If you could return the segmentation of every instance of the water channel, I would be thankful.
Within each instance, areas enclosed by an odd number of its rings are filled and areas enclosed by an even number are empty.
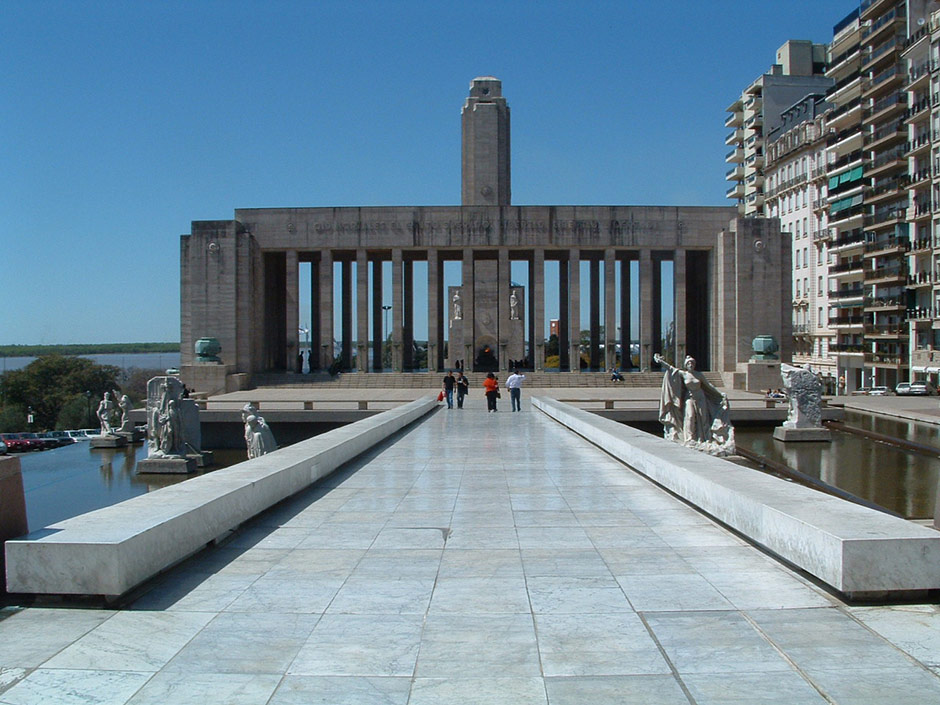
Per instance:
[[[28,527],[33,531],[70,517],[115,504],[125,500],[187,479],[185,475],[136,475],[136,461],[147,457],[146,444],[139,444],[120,449],[92,449],[89,442],[79,442],[61,448],[38,452],[19,454],[27,511]],[[245,460],[245,451],[221,450],[214,453],[216,464],[212,469],[216,469]]]
[[[759,454],[911,519],[931,519],[934,515],[937,486],[940,469],[940,431],[937,426],[905,420],[882,417],[846,410],[844,423],[849,426],[936,448],[937,454],[930,456],[833,429],[831,442],[798,442],[784,443],[772,438],[772,428],[743,426],[735,428],[736,443]]]
[[[928,519],[933,516],[936,491],[940,469],[940,457],[921,454],[834,430],[832,443],[783,443],[772,438],[771,427],[738,426],[735,433],[739,445],[911,519]],[[136,475],[136,463],[147,454],[145,445],[130,446],[124,449],[92,449],[86,441],[58,449],[20,455],[30,531],[65,519],[185,480],[186,476]],[[939,448],[940,427],[846,411],[845,424]],[[239,462],[245,458],[244,450],[215,450],[216,469]],[[646,429],[659,435],[661,430]]]

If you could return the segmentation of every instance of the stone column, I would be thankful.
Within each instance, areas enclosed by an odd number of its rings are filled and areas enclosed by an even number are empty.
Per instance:
[[[500,248],[498,252],[497,268],[498,328],[498,349],[499,370],[508,370],[508,361],[507,348],[510,338],[510,308],[509,304],[510,290],[510,265],[508,249]]]
[[[344,259],[341,263],[341,319],[342,367],[344,371],[350,369],[352,362],[352,341],[353,337],[352,324],[352,293],[353,289],[352,276],[352,260]]]
[[[604,250],[604,281],[605,319],[604,324],[605,332],[604,339],[605,361],[605,369],[610,369],[616,366],[616,328],[617,324],[616,309],[616,265],[615,252],[611,247]]]
[[[286,334],[286,344],[288,355],[287,365],[289,371],[299,372],[303,368],[297,369],[297,358],[300,349],[299,342],[299,269],[298,252],[290,249],[286,254],[285,326]]]
[[[569,253],[568,309],[569,315],[569,357],[570,373],[580,373],[580,330],[581,326],[580,317],[580,253],[578,248],[572,248]]]
[[[366,250],[361,248],[356,251],[356,273],[357,285],[356,290],[357,328],[356,339],[357,361],[357,370],[362,373],[368,371],[369,312],[368,305],[368,263]]]
[[[653,352],[653,272],[652,251],[644,248],[640,251],[639,268],[639,289],[640,309],[639,332],[640,357],[639,364],[641,371],[649,371]]]
[[[466,248],[462,262],[462,290],[463,309],[462,313],[463,325],[464,361],[465,371],[473,371],[476,354],[475,337],[474,274],[473,249]],[[460,351],[450,350],[449,359],[461,358]]]
[[[403,251],[399,248],[394,248],[392,252],[392,356],[392,367],[395,372],[403,372],[403,358],[402,354],[403,330]]]
[[[319,301],[320,307],[319,311],[320,319],[320,367],[325,370],[331,367],[334,355],[333,294],[333,257],[331,251],[326,249],[321,252],[319,267]]]
[[[371,325],[373,345],[373,370],[380,371],[384,369],[383,356],[383,347],[385,343],[385,334],[383,300],[383,264],[381,259],[375,259],[372,263],[373,272],[372,301],[372,321]]]
[[[673,294],[674,302],[676,357],[677,366],[683,362],[685,356],[688,352],[686,343],[687,337],[686,320],[687,322],[686,301],[687,296],[686,291],[687,284],[686,265],[686,251],[682,249],[677,249],[674,254],[674,290]]]
[[[535,371],[542,371],[544,367],[545,353],[544,335],[545,325],[545,304],[544,257],[545,253],[543,248],[536,248],[533,254],[532,265],[532,275],[530,279],[533,283],[532,290],[530,294],[530,309],[534,325],[529,328],[534,331],[533,348],[534,355],[533,363]]]
[[[589,262],[589,337],[590,342],[589,361],[590,369],[597,369],[600,361],[600,349],[601,344],[600,329],[600,262],[593,258]]]
[[[413,294],[414,290],[413,261],[409,259],[403,263],[403,314],[402,337],[402,368],[413,372],[414,366],[414,305]]]
[[[440,274],[440,262],[438,250],[432,249],[427,252],[428,272],[428,348],[427,354],[428,358],[428,373],[436,373],[438,369],[439,342],[441,337],[441,312],[447,308],[442,307],[442,297],[446,296],[442,289],[442,284],[439,280]]]

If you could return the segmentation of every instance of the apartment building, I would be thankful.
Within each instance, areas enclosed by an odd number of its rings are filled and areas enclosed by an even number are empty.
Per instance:
[[[905,41],[902,51],[907,70],[905,89],[908,97],[906,154],[909,174],[907,220],[911,229],[907,255],[907,315],[911,378],[937,380],[940,375],[940,252],[940,130],[940,13],[935,2],[924,9],[932,11],[925,17],[912,17],[910,25],[913,30]]]
[[[865,355],[864,269],[865,238],[864,231],[865,156],[862,123],[864,111],[862,96],[863,81],[861,71],[862,57],[860,13],[857,9],[834,26],[826,75],[834,82],[826,96],[832,108],[825,117],[827,137],[826,178],[827,198],[820,202],[828,217],[828,235],[829,323],[835,337],[830,350],[837,369],[840,391],[849,392],[863,386]]]
[[[830,107],[823,94],[810,94],[781,113],[781,125],[767,133],[765,141],[765,216],[779,218],[781,231],[792,239],[792,291],[794,346],[793,360],[795,364],[810,365],[821,374],[827,391],[835,393],[838,376],[836,360],[830,353],[834,332],[829,326],[828,229],[826,214],[826,185],[827,133],[825,116]]]
[[[826,46],[805,40],[789,40],[776,52],[776,61],[767,72],[756,78],[726,110],[730,113],[724,125],[733,129],[726,138],[726,143],[732,147],[725,159],[731,166],[725,177],[732,184],[725,195],[736,203],[739,213],[746,216],[761,216],[765,213],[764,173],[765,135],[778,127],[782,121],[782,113],[808,94],[825,92],[831,81],[823,75],[826,61]]]

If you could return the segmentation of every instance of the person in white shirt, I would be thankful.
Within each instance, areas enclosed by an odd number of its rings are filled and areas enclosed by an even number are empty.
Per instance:
[[[511,400],[512,412],[521,411],[521,387],[524,380],[525,376],[515,371],[507,378],[506,386],[509,391]]]

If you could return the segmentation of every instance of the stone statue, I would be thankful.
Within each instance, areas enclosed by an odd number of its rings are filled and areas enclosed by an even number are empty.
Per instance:
[[[781,374],[789,399],[789,411],[787,419],[782,425],[786,428],[821,428],[822,382],[818,375],[809,368],[803,368],[781,363]]]
[[[134,429],[134,422],[130,419],[130,415],[132,408],[132,403],[128,395],[124,394],[118,397],[119,392],[115,391],[114,396],[115,400],[119,398],[118,407],[120,410],[120,427],[119,431],[123,433],[132,433]]]
[[[262,417],[254,415],[248,415],[245,420],[245,435],[247,447],[248,458],[253,459],[278,449],[273,434]]]
[[[667,363],[657,352],[652,359],[665,367],[659,414],[659,419],[664,427],[664,437],[692,448],[718,456],[730,455],[735,452],[733,428],[731,424],[727,397],[695,370],[695,359],[687,355],[682,370]]]
[[[112,416],[114,409],[114,405],[109,392],[104,392],[103,397],[97,409],[97,415],[100,425],[100,434],[104,436],[113,434],[112,420]]]
[[[519,320],[518,305],[518,298],[516,294],[515,290],[512,290],[510,297],[510,320]]]
[[[455,291],[452,301],[453,301],[453,320],[462,320],[462,307],[461,298],[459,292]]]
[[[148,385],[148,458],[184,457],[186,453],[180,408],[183,390],[179,380],[171,377],[153,378]]]
[[[823,385],[820,376],[809,367],[803,368],[781,363],[781,375],[789,400],[789,409],[787,418],[781,426],[774,429],[773,438],[785,442],[794,441],[831,441],[831,431],[822,425],[822,393]]]

